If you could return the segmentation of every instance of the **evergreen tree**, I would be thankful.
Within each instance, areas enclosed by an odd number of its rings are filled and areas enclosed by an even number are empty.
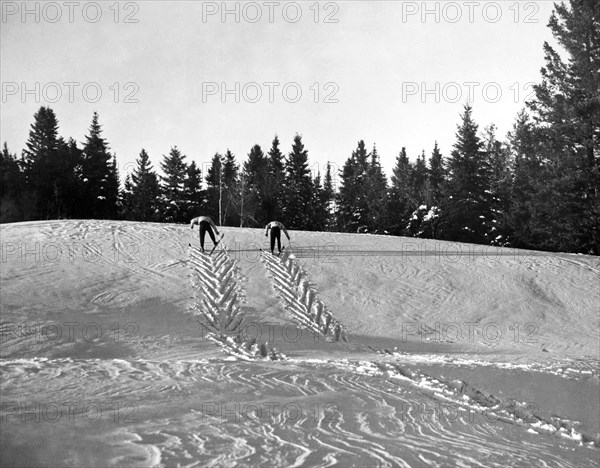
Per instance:
[[[542,82],[534,87],[535,99],[529,104],[538,127],[543,161],[542,170],[538,177],[538,192],[532,207],[534,235],[543,240],[542,248],[600,254],[600,191],[598,181],[600,177],[600,101],[598,97],[598,84],[600,80],[600,4],[595,0],[570,0],[569,4],[557,3],[548,25],[557,41],[563,49],[566,61],[548,43],[544,43],[545,65],[542,69]]]
[[[310,216],[310,210],[313,193],[312,181],[310,171],[308,168],[308,152],[305,148],[300,135],[296,134],[294,138],[292,149],[285,162],[285,180],[283,215],[284,224],[294,229],[307,229],[311,223]]]
[[[279,140],[276,134],[271,147],[268,153],[268,176],[265,186],[264,195],[265,199],[264,202],[265,216],[267,221],[280,219],[282,215],[284,185],[285,181],[284,161],[284,157],[279,148]]]
[[[128,219],[139,221],[158,221],[160,210],[159,200],[160,194],[160,188],[157,174],[154,171],[149,156],[143,148],[136,162],[137,165],[132,174],[129,182],[125,181],[125,191],[130,192],[129,208],[124,207],[125,210],[131,210],[128,214]]]
[[[341,179],[341,186],[339,191],[338,204],[338,223],[341,229],[347,232],[354,232],[363,227],[367,229],[372,228],[372,220],[370,216],[368,191],[367,186],[369,179],[369,155],[366,150],[364,141],[360,140],[357,145],[357,149],[353,151],[351,157],[347,159],[342,170]]]
[[[505,216],[500,219],[501,227],[501,233],[510,244],[517,247],[534,248],[543,244],[543,240],[535,237],[536,230],[532,224],[534,219],[534,214],[532,205],[536,199],[537,187],[536,180],[541,171],[542,163],[539,153],[536,131],[528,113],[523,109],[518,115],[512,129],[508,134],[508,147],[512,165],[511,183],[509,198],[509,205]]]
[[[172,147],[168,155],[163,155],[163,161],[159,164],[164,175],[160,177],[161,181],[162,202],[165,220],[171,222],[184,222],[186,213],[185,190],[184,186],[188,168],[185,160],[186,156],[176,147]]]
[[[337,228],[336,217],[337,219],[337,207],[335,201],[336,197],[331,171],[331,165],[328,160],[326,167],[326,172],[323,185],[322,195],[326,209],[326,218],[325,229],[328,231],[335,231]]]
[[[507,217],[510,204],[510,196],[512,180],[509,170],[509,154],[507,149],[496,137],[496,126],[493,124],[485,128],[483,134],[483,146],[488,161],[490,182],[489,189],[491,197],[491,207],[492,215],[489,221],[486,225],[487,229],[487,238],[490,243],[496,245],[507,245],[509,232],[508,222]]]
[[[133,185],[130,174],[127,174],[124,183],[123,189],[120,193],[120,200],[121,212],[124,220],[134,220],[133,190]]]
[[[108,168],[107,187],[107,191],[110,195],[110,201],[112,208],[110,215],[111,219],[116,219],[118,216],[121,209],[119,202],[120,179],[116,154],[113,154],[111,161],[110,160]]]
[[[410,174],[409,181],[410,186],[409,207],[412,212],[409,220],[405,229],[407,234],[417,237],[424,236],[426,231],[423,225],[423,223],[430,209],[427,203],[429,195],[429,190],[428,171],[424,151],[418,156]]]
[[[207,172],[206,179],[207,186],[206,193],[206,208],[205,210],[210,217],[220,226],[224,223],[223,214],[223,186],[222,182],[223,156],[217,152],[213,157],[211,162],[211,166]]]
[[[321,177],[319,171],[313,181],[313,185],[311,209],[311,222],[307,229],[319,231],[324,231],[326,228],[328,216],[328,201],[326,192],[321,184]]]
[[[22,203],[22,198],[24,194],[23,185],[23,175],[17,159],[16,155],[10,153],[6,142],[4,142],[2,153],[0,153],[0,222],[14,222],[23,220]]]
[[[472,107],[467,104],[461,117],[462,121],[458,128],[456,136],[457,140],[448,162],[449,174],[445,187],[446,196],[442,208],[444,238],[455,241],[481,243],[487,243],[488,226],[492,225],[493,215],[491,208],[491,198],[489,170],[489,166],[482,143],[477,134],[478,127],[472,118]]]
[[[387,196],[387,179],[383,171],[375,145],[371,153],[371,158],[367,173],[366,183],[364,187],[366,193],[368,216],[368,226],[369,232],[385,232],[387,225],[387,221],[386,216],[387,212],[386,208]]]
[[[436,142],[432,154],[429,160],[428,181],[429,195],[428,200],[430,205],[435,206],[439,206],[442,198],[442,189],[445,179],[445,171],[443,157]]]
[[[22,154],[22,164],[27,193],[25,197],[26,204],[23,208],[25,214],[31,219],[47,219],[54,216],[51,206],[54,198],[54,179],[58,172],[56,165],[59,155],[58,123],[54,111],[50,108],[42,106],[34,116],[34,122],[31,126],[28,140]]]
[[[203,208],[204,195],[205,195],[202,189],[202,176],[200,168],[196,164],[194,160],[188,165],[186,176],[184,183],[184,198],[186,202],[186,219],[190,219],[200,215]]]
[[[410,184],[413,168],[407,156],[406,150],[404,146],[396,159],[396,163],[393,169],[391,179],[391,186],[389,190],[387,212],[389,222],[390,232],[395,235],[402,235],[408,223],[412,211],[411,206],[411,189]]]
[[[354,220],[356,194],[357,190],[354,177],[355,167],[354,152],[353,155],[345,161],[342,171],[340,175],[341,179],[341,184],[337,198],[337,226],[344,232],[351,232],[356,229],[358,225]]]
[[[62,155],[61,160],[62,162],[60,191],[61,195],[61,204],[64,208],[65,217],[84,218],[88,216],[86,206],[82,201],[84,198],[84,191],[82,171],[83,165],[83,150],[79,148],[76,142],[73,138],[69,138],[68,142],[59,145]]]
[[[426,196],[428,177],[428,173],[424,149],[419,157],[418,156],[413,168],[410,179],[411,193],[411,207],[415,209],[427,203]]]
[[[84,145],[82,167],[83,197],[84,205],[90,218],[114,219],[117,214],[118,186],[115,182],[118,178],[113,157],[108,151],[109,147],[105,139],[101,136],[102,130],[99,120],[98,114],[94,111],[91,125]]]
[[[235,207],[236,200],[239,196],[239,168],[234,155],[228,148],[224,156],[222,177],[223,193],[223,220],[226,226],[236,226],[240,225],[240,217]]]
[[[268,169],[268,160],[264,155],[259,145],[254,145],[249,154],[243,166],[243,188],[240,192],[246,202],[244,212],[248,220],[252,220],[256,224],[264,225],[267,218],[267,212],[271,207],[270,195],[266,186],[269,178]]]

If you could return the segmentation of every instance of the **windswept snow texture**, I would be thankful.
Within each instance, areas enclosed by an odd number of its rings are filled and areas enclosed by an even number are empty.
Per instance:
[[[597,257],[512,250],[425,240],[379,236],[290,231],[292,242],[279,259],[261,251],[266,242],[261,229],[222,228],[227,235],[209,259],[197,250],[197,236],[186,225],[80,220],[2,224],[0,356],[1,399],[0,466],[440,466],[598,467],[600,454],[599,285],[600,264]]]

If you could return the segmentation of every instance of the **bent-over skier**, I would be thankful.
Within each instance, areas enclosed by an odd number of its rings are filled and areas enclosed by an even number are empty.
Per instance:
[[[194,218],[190,222],[190,226],[192,230],[195,225],[199,225],[199,232],[200,244],[202,252],[204,252],[204,239],[207,231],[216,247],[217,243],[213,230],[213,227],[216,234],[219,235],[219,232],[216,226],[212,220],[209,216],[201,216]]]
[[[271,231],[270,244],[270,248],[272,255],[273,253],[275,244],[275,240],[277,240],[278,250],[281,254],[281,231],[283,231],[289,242],[290,238],[285,227],[281,222],[277,221],[273,221],[266,225],[265,237],[267,237],[270,229]]]

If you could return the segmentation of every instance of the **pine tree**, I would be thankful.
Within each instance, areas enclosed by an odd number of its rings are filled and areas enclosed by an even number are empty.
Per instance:
[[[279,140],[276,134],[271,147],[268,153],[268,177],[265,186],[264,194],[265,198],[265,216],[268,221],[280,219],[282,215],[282,210],[284,201],[283,196],[285,179],[284,162],[284,157],[279,148]]]
[[[222,205],[223,209],[223,218],[225,225],[232,226],[236,226],[240,225],[240,217],[235,208],[235,200],[238,196],[239,190],[239,168],[234,155],[228,148],[224,156],[222,177],[223,195]]]
[[[84,190],[82,173],[83,161],[83,150],[79,148],[76,142],[72,137],[64,144],[60,144],[59,147],[62,154],[61,185],[60,191],[61,195],[61,203],[64,207],[65,217],[84,218],[88,216],[86,206],[82,201],[84,198]]]
[[[409,177],[410,192],[409,197],[409,207],[412,212],[406,227],[406,233],[412,236],[418,237],[422,237],[426,235],[427,229],[423,225],[427,215],[432,207],[428,206],[427,202],[429,194],[428,170],[425,158],[425,151],[423,150],[421,154],[417,158]]]
[[[564,50],[566,61],[547,43],[543,43],[546,65],[542,69],[542,82],[534,87],[536,97],[529,104],[538,127],[544,162],[538,181],[538,189],[533,208],[534,218],[531,224],[537,236],[543,240],[542,248],[599,254],[600,250],[600,191],[598,181],[600,177],[600,101],[598,97],[598,84],[600,80],[600,4],[595,0],[570,0],[568,7],[564,2],[557,3],[548,25],[557,41]]]
[[[108,215],[112,219],[116,219],[121,209],[119,205],[119,198],[120,180],[117,160],[116,158],[116,154],[113,154],[111,161],[109,163],[108,170],[107,185],[108,201],[111,211]]]
[[[331,171],[331,165],[328,160],[326,167],[326,172],[324,180],[322,194],[326,209],[327,219],[326,217],[325,229],[328,231],[335,231],[337,228],[336,217],[337,219],[337,207],[335,201],[336,197]]]
[[[300,135],[296,134],[294,138],[292,149],[285,162],[285,173],[286,177],[285,181],[283,214],[284,224],[294,229],[307,229],[311,223],[310,216],[310,208],[313,195],[312,181],[310,171],[308,168],[308,152],[305,148]]]
[[[133,185],[130,174],[127,174],[124,183],[123,189],[120,193],[120,200],[121,212],[123,219],[128,220],[134,220],[133,190]]]
[[[427,203],[426,193],[428,178],[428,172],[425,157],[425,152],[423,149],[422,154],[418,156],[413,168],[410,179],[411,195],[411,203],[413,210]]]
[[[311,208],[311,221],[307,228],[311,230],[324,231],[326,228],[328,216],[328,201],[326,192],[321,184],[321,177],[319,171],[313,182],[313,186]]]
[[[4,142],[3,149],[0,155],[0,222],[14,222],[23,220],[22,202],[22,198],[24,194],[23,188],[23,175],[17,159],[16,155],[10,153],[6,142]]]
[[[366,150],[364,141],[360,139],[356,149],[346,161],[342,170],[341,179],[341,186],[339,191],[338,204],[338,223],[341,229],[347,232],[355,232],[360,229],[364,228],[368,230],[372,227],[372,219],[370,218],[368,190],[367,188],[369,172],[369,154]]]
[[[510,244],[517,247],[533,248],[543,245],[543,240],[535,237],[536,230],[533,225],[534,213],[532,204],[536,201],[537,185],[536,180],[542,169],[542,162],[539,156],[539,144],[534,125],[526,111],[522,110],[518,115],[512,129],[508,134],[508,148],[511,159],[512,171],[510,180],[511,184],[509,196],[509,205],[505,216],[500,219],[501,225],[501,233]]]
[[[186,156],[176,147],[172,147],[168,155],[163,155],[163,161],[159,164],[164,175],[160,177],[161,181],[162,202],[164,209],[164,220],[171,222],[184,222],[186,213],[185,193],[185,189],[184,185],[188,169],[185,160]]]
[[[148,154],[143,148],[136,162],[137,165],[132,174],[129,183],[125,182],[125,191],[131,191],[129,203],[131,211],[128,214],[128,219],[139,221],[158,221],[160,210],[159,200],[160,194],[160,188],[157,175],[154,171]]]
[[[436,142],[432,154],[429,160],[428,182],[429,192],[429,204],[433,206],[439,206],[442,196],[442,189],[445,179],[445,171],[443,157]]]
[[[496,137],[496,126],[492,124],[484,129],[483,136],[483,145],[489,168],[489,189],[491,196],[491,215],[486,222],[487,234],[487,238],[490,243],[496,245],[507,245],[509,232],[508,221],[507,217],[510,204],[510,196],[512,180],[509,170],[509,154],[507,149]]]
[[[260,225],[264,224],[267,218],[267,210],[270,209],[270,195],[267,188],[268,174],[268,160],[264,155],[259,145],[254,145],[249,154],[243,166],[243,188],[240,192],[246,202],[244,211],[247,218],[255,223]]]
[[[59,147],[58,124],[54,111],[50,108],[42,106],[34,116],[34,122],[31,126],[28,140],[22,154],[23,170],[27,193],[26,197],[27,203],[23,208],[25,213],[29,213],[30,219],[47,219],[54,216],[51,208],[53,197],[54,177],[58,171],[56,169],[56,162],[58,158]]]
[[[456,136],[457,140],[448,163],[449,174],[445,186],[446,197],[442,206],[443,226],[445,239],[464,242],[487,243],[487,232],[492,220],[489,166],[482,143],[477,134],[478,128],[472,117],[472,107],[467,104],[461,117],[462,121],[458,128]]]
[[[371,158],[367,173],[366,183],[364,187],[366,193],[368,216],[368,226],[369,232],[384,232],[387,225],[387,221],[386,216],[387,212],[386,207],[388,186],[387,185],[387,179],[383,171],[375,145],[371,153]]]
[[[99,120],[98,114],[94,111],[88,135],[87,135],[83,150],[82,172],[84,193],[83,198],[88,217],[95,218],[114,219],[117,214],[118,186],[114,184],[118,177],[112,154],[108,152],[109,146],[105,139],[101,136],[102,130]]]
[[[411,202],[411,189],[410,184],[413,168],[407,156],[405,147],[404,146],[396,159],[396,163],[393,169],[391,179],[391,186],[389,190],[387,212],[389,229],[391,233],[395,235],[402,235],[408,223],[412,211]]]
[[[186,204],[186,219],[190,219],[200,215],[204,204],[204,193],[202,189],[202,176],[200,168],[199,169],[194,160],[188,165],[186,176],[184,183],[184,197]]]
[[[206,179],[207,186],[206,191],[206,206],[205,211],[220,227],[224,221],[222,212],[223,208],[223,186],[222,182],[223,156],[217,152],[213,157],[211,162],[211,166],[207,172]]]

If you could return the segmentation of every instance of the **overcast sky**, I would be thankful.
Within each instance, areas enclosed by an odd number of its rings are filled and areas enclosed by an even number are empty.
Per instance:
[[[28,2],[24,11],[22,2],[2,1],[1,48],[2,109],[0,133],[12,152],[22,152],[35,111],[42,105],[50,105],[57,113],[60,135],[83,141],[94,111],[98,111],[105,136],[117,158],[123,176],[144,147],[156,165],[174,144],[199,165],[207,164],[214,153],[231,149],[241,163],[257,142],[266,153],[275,134],[280,138],[282,151],[289,152],[294,134],[301,133],[312,164],[323,166],[328,159],[340,167],[362,138],[370,149],[375,142],[388,176],[400,149],[405,146],[412,161],[424,149],[428,157],[437,139],[444,155],[449,155],[462,108],[471,93],[474,115],[481,128],[493,122],[498,126],[500,138],[509,130],[517,113],[532,90],[528,83],[539,81],[543,59],[542,42],[552,40],[547,24],[553,2],[410,2],[390,1],[286,2],[214,2],[171,1],[105,2]]]

